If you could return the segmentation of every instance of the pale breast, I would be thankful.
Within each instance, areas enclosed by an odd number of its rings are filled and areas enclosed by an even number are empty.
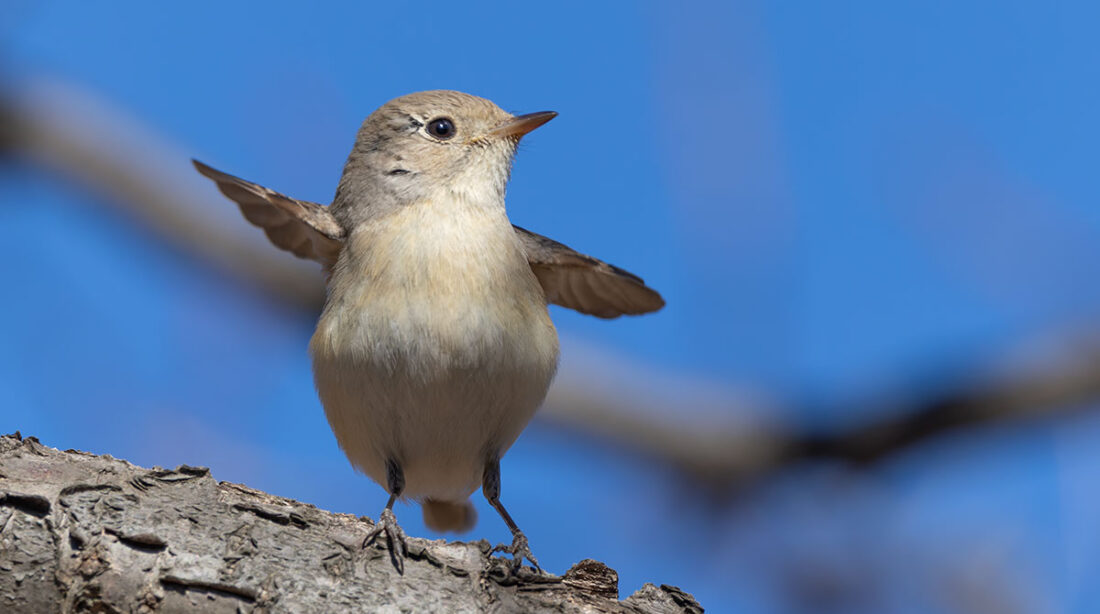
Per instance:
[[[384,356],[394,349],[377,345],[393,343],[439,353],[438,359],[485,358],[485,352],[499,356],[515,343],[529,344],[539,328],[552,328],[545,306],[545,298],[503,211],[447,200],[409,205],[393,215],[367,224],[353,231],[331,281],[329,302],[318,328],[334,344],[334,350],[350,343],[365,342],[368,347],[343,349]]]
[[[318,389],[334,432],[351,461],[381,483],[386,455],[401,457],[410,496],[450,496],[476,488],[487,449],[509,447],[542,401],[557,364],[558,342],[542,293],[503,211],[448,200],[407,206],[399,212],[354,230],[331,280],[330,296],[311,345]]]

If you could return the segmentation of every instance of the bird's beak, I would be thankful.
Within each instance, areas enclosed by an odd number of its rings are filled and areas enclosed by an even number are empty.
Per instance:
[[[511,118],[489,132],[487,136],[494,137],[509,137],[517,139],[546,123],[557,116],[557,112],[551,111],[542,111],[518,116]]]

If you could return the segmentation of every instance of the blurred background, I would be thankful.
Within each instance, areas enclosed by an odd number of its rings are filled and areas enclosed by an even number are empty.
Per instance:
[[[306,348],[322,297],[319,267],[276,250],[189,163],[190,156],[298,198],[328,203],[360,121],[388,99],[417,90],[451,88],[485,96],[514,113],[556,109],[561,117],[523,140],[507,201],[514,222],[642,275],[669,303],[656,315],[603,321],[552,307],[564,343],[560,374],[542,413],[503,460],[503,497],[546,569],[560,574],[581,558],[594,557],[617,569],[624,598],[647,581],[680,585],[713,613],[1095,612],[1100,606],[1100,194],[1094,165],[1100,133],[1100,6],[1089,2],[611,3],[515,6],[473,3],[297,4],[12,2],[0,9],[0,431],[38,436],[46,445],[107,453],[147,466],[209,465],[213,475],[333,510],[377,517],[387,498],[381,488],[354,472],[335,444],[313,390]],[[505,542],[508,531],[476,494],[481,520],[471,537]],[[415,506],[402,506],[397,515],[411,535],[429,535]]]

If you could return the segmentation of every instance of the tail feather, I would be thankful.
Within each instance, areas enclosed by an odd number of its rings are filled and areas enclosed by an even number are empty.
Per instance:
[[[477,512],[469,500],[458,503],[427,499],[422,504],[423,518],[426,526],[435,531],[440,532],[450,531],[459,533],[469,531],[476,524]]]

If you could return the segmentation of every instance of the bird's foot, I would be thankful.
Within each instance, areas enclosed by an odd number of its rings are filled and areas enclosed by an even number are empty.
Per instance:
[[[397,522],[392,510],[388,508],[382,512],[374,529],[365,537],[362,547],[366,548],[373,544],[380,534],[384,533],[392,562],[398,573],[403,575],[404,567],[404,562],[407,552],[406,535]]]
[[[537,572],[542,573],[541,567],[531,551],[526,536],[520,531],[516,531],[511,545],[500,544],[494,547],[490,552],[490,556],[497,552],[503,552],[511,554],[513,558],[510,563],[510,570],[513,575],[519,571],[525,559],[530,561]]]

